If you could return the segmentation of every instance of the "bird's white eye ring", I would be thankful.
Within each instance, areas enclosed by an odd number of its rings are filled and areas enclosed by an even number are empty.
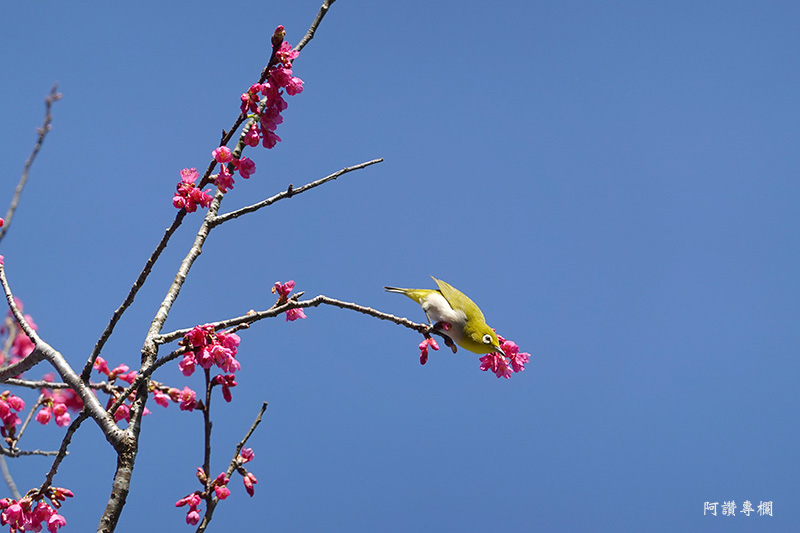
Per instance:
[[[492,344],[492,339],[490,335],[489,334],[485,334],[482,339],[482,342],[485,344]]]

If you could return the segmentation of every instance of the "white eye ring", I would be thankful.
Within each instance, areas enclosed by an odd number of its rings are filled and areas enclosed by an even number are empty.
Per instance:
[[[492,344],[492,339],[490,335],[489,334],[485,334],[482,339],[483,343],[486,344]]]

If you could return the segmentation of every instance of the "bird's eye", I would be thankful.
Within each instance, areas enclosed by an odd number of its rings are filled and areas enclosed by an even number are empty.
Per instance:
[[[489,334],[485,334],[482,339],[482,342],[485,344],[492,344],[492,338]]]

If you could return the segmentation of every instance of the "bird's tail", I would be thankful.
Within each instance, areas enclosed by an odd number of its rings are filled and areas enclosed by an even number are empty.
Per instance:
[[[400,288],[396,287],[386,286],[384,288],[387,292],[391,292],[403,294],[406,294],[409,289]]]
[[[421,304],[424,298],[427,294],[431,292],[430,290],[420,289],[411,289],[394,287],[388,286],[384,286],[385,290],[388,292],[403,294],[413,300],[420,304]]]

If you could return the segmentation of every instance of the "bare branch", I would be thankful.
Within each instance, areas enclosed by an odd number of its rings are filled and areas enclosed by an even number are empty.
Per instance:
[[[52,128],[51,122],[52,120],[51,109],[54,102],[60,99],[62,95],[57,92],[57,84],[54,84],[49,94],[45,99],[45,117],[42,126],[37,130],[38,136],[37,141],[30,155],[26,161],[20,180],[16,188],[12,201],[4,218],[5,222],[4,226],[0,230],[0,241],[8,230],[10,224],[18,205],[21,194],[28,179],[30,169],[43,144],[45,138],[47,134]]]
[[[72,388],[69,384],[61,382],[51,382],[43,380],[26,380],[14,378],[3,380],[3,383],[8,385],[17,386],[34,389],[38,389],[45,388],[54,390],[67,389]],[[111,384],[107,382],[99,382],[95,383],[88,383],[87,386],[92,389],[110,393],[119,390],[123,390],[121,386]]]
[[[40,488],[40,492],[48,488],[52,483],[53,479],[57,472],[61,462],[68,454],[67,449],[74,434],[81,425],[89,416],[86,410],[84,408],[67,429],[55,459],[50,469],[47,474],[44,482]]]
[[[15,500],[20,500],[22,496],[21,495],[11,474],[4,456],[0,453],[0,470],[2,470],[2,474],[5,481],[12,495]]]
[[[239,454],[260,423],[263,415],[268,405],[269,404],[264,401],[254,422],[245,436],[237,446],[233,457],[226,472],[226,477],[230,478],[233,472],[239,466]],[[196,531],[200,533],[205,531],[213,516],[214,510],[220,499],[215,495],[208,500],[207,509],[203,520]],[[209,495],[214,494],[209,491]]]
[[[139,290],[144,284],[154,265],[167,245],[168,241],[181,224],[186,214],[186,210],[180,210],[171,225],[166,231],[156,248],[147,261],[122,304],[116,309],[109,323],[101,335],[81,373],[81,378],[84,382],[88,382],[94,363],[106,342],[113,332],[116,325],[121,317],[133,302],[135,297]]]
[[[301,40],[294,49],[299,52],[303,49],[314,36],[317,29],[322,20],[325,16],[330,8],[336,0],[324,0],[324,1],[318,12],[318,13],[304,37]]]
[[[38,456],[50,456],[57,455],[58,451],[31,450],[18,450],[16,449],[10,450],[0,447],[0,454],[10,457],[31,456],[35,455]]]
[[[35,403],[31,408],[19,432],[14,440],[12,448],[16,448],[19,442],[32,418],[33,414],[39,406],[43,403],[44,395],[40,395]]]
[[[384,159],[380,158],[349,167],[346,167],[325,177],[296,188],[291,185],[283,192],[257,203],[226,214],[220,215],[214,218],[211,223],[214,227],[231,219],[253,212],[270,205],[284,198],[290,198],[296,195],[324,184],[352,171],[359,170],[383,161]]]
[[[17,306],[6,278],[4,265],[0,263],[0,280],[12,313],[25,333],[35,345],[35,351],[25,359],[31,358],[38,351],[56,370],[64,381],[76,392],[83,402],[85,407],[103,432],[107,439],[116,449],[120,444],[122,430],[116,424],[112,417],[106,412],[93,392],[79,377],[67,362],[63,355],[39,337],[27,322]],[[2,371],[3,373],[8,371],[11,365]]]

